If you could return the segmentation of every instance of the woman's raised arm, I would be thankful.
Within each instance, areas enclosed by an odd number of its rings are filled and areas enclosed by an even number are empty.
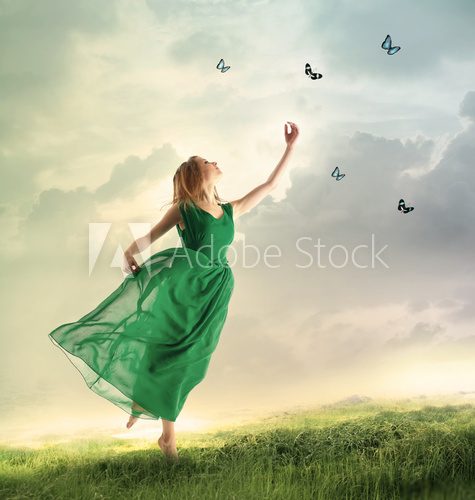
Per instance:
[[[277,186],[280,179],[287,164],[290,152],[293,150],[295,140],[297,139],[299,132],[297,125],[293,122],[286,122],[284,125],[285,140],[287,145],[284,153],[281,159],[266,181],[256,187],[239,199],[231,201],[233,208],[233,218],[235,219],[253,208],[271,191]],[[287,123],[290,125],[290,132],[287,131]]]

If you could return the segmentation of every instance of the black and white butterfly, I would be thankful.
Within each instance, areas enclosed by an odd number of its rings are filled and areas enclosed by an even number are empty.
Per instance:
[[[392,46],[392,41],[390,35],[388,34],[380,47],[386,50],[388,55],[392,55],[396,53],[400,50],[401,47],[397,46]]]
[[[399,202],[398,206],[398,210],[402,212],[403,213],[407,213],[415,209],[413,208],[415,207],[406,207],[405,203],[403,199],[400,199]]]
[[[225,66],[224,64],[224,60],[221,58],[216,68],[220,70],[221,70],[222,74],[223,73],[230,69],[230,66]]]
[[[305,74],[309,76],[313,80],[322,78],[323,75],[319,73],[313,72],[312,73],[311,67],[309,63],[306,63],[305,68]]]
[[[335,167],[335,168],[331,175],[333,177],[338,181],[342,179],[345,175],[346,174],[340,174],[340,172],[339,167]]]

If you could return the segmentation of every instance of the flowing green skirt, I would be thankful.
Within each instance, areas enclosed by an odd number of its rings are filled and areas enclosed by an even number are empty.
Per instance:
[[[192,389],[204,379],[212,355],[217,345],[226,317],[234,285],[233,273],[226,259],[212,260],[202,253],[189,248],[180,247],[166,249],[156,253],[146,260],[136,274],[127,275],[119,287],[114,291],[93,310],[75,322],[63,324],[49,333],[49,337],[65,354],[82,375],[89,388],[132,415],[147,419],[163,419],[175,421]],[[133,402],[139,405],[144,411],[132,409]]]

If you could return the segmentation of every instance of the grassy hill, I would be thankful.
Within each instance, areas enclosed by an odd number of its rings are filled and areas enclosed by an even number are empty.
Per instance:
[[[243,426],[223,428],[213,433],[187,434],[179,433],[176,438],[181,461],[175,463],[165,460],[155,443],[140,441],[121,441],[110,439],[80,440],[63,444],[47,444],[41,449],[16,449],[0,446],[0,498],[101,499],[158,499],[343,499],[475,499],[475,406],[470,404],[438,405],[411,402],[394,404],[363,401],[322,407],[314,410],[280,414]]]

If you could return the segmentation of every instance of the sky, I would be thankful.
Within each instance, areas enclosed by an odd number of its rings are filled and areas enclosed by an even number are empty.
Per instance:
[[[123,281],[119,253],[164,215],[172,196],[172,176],[182,161],[195,154],[217,162],[224,173],[216,187],[223,200],[237,200],[268,178],[285,151],[284,123],[290,119],[301,131],[280,185],[251,210],[236,220],[233,246],[235,286],[227,320],[204,382],[193,390],[179,419],[185,429],[202,420],[217,422],[231,415],[252,415],[262,410],[324,403],[356,393],[374,397],[475,391],[475,265],[473,260],[475,211],[475,53],[471,50],[475,3],[470,0],[375,1],[233,1],[83,0],[0,0],[0,166],[0,212],[2,237],[0,366],[4,431],[28,425],[32,415],[59,429],[66,422],[122,426],[127,414],[88,389],[78,372],[46,336],[57,326],[75,320],[92,309]],[[111,227],[94,267],[89,271],[89,227],[90,223],[107,223]],[[181,244],[174,229],[152,245],[152,252]],[[387,33],[401,50],[390,57],[380,46]],[[261,259],[266,249],[282,254],[269,265]],[[304,72],[306,62],[324,77],[312,81]],[[396,209],[400,198],[415,209],[405,215]],[[221,57],[230,68],[225,74],[215,68]],[[346,177],[337,182],[331,175],[336,165]],[[255,255],[246,245],[257,247],[261,260],[249,266]],[[317,242],[322,244],[320,265],[316,265]],[[138,234],[131,234],[130,223],[139,227]]]

